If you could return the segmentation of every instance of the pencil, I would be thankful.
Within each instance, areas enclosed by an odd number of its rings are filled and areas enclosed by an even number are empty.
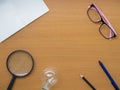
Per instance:
[[[82,75],[79,76],[90,86],[93,90],[96,90],[94,86]]]

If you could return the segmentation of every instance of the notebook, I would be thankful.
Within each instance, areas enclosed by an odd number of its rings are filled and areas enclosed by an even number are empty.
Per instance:
[[[43,15],[44,14],[49,11],[49,10],[44,1],[42,0],[0,0],[0,42],[2,42],[15,33],[27,25],[32,22],[36,19]]]

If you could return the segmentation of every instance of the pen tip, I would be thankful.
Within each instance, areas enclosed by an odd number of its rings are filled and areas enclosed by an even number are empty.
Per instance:
[[[82,78],[85,76],[81,75],[79,76]]]
[[[98,62],[101,63],[100,59]]]

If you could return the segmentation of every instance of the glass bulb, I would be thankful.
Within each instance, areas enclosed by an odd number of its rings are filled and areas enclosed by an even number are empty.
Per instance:
[[[55,85],[57,81],[56,74],[55,70],[51,68],[48,68],[44,70],[42,80],[43,78],[42,84],[43,82],[42,89],[43,90],[50,90],[51,87]]]

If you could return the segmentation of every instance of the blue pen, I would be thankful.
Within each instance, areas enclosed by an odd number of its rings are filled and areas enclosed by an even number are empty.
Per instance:
[[[111,83],[115,89],[116,90],[120,90],[118,86],[113,79],[110,74],[107,70],[104,65],[100,60],[99,63],[99,64],[107,76],[111,82]]]

